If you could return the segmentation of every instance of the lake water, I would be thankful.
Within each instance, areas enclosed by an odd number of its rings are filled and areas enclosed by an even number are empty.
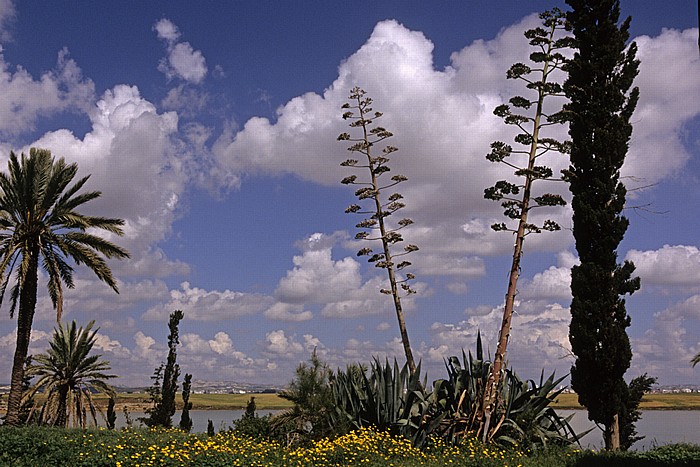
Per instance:
[[[700,411],[653,410],[643,412],[642,417],[636,424],[637,432],[646,438],[634,444],[633,450],[645,450],[658,445],[685,442],[700,445]],[[206,432],[208,420],[212,420],[216,432],[227,429],[231,426],[233,420],[240,418],[245,410],[194,410],[190,412],[193,423],[192,432]],[[587,419],[587,413],[582,410],[559,410],[560,415],[574,414],[571,424],[575,432],[579,433],[596,426]],[[581,443],[584,448],[600,449],[603,443],[601,430],[595,429],[583,438]],[[125,424],[124,413],[118,412],[116,426],[122,428]],[[138,426],[137,418],[146,414],[135,412],[130,414],[134,424]],[[179,411],[172,419],[176,426],[180,419]],[[258,415],[265,415],[275,411],[257,411]]]
[[[640,436],[646,437],[633,445],[632,450],[646,450],[658,445],[662,445],[674,443],[685,443],[700,444],[700,411],[656,410],[642,411],[642,417],[636,424],[636,430]],[[586,410],[559,410],[560,415],[575,414],[570,423],[575,432],[579,433],[593,427],[595,428],[580,441],[584,448],[600,449],[603,445],[602,431],[597,428],[594,423],[588,420]]]
[[[232,421],[241,418],[246,410],[191,410],[190,415],[193,422],[192,433],[207,432],[208,420],[212,420],[213,426],[217,432],[228,429],[232,425]],[[121,428],[126,425],[126,421],[123,412],[117,412],[116,428]],[[132,420],[135,427],[139,425],[138,418],[147,416],[142,412],[130,412],[129,415]],[[181,413],[177,412],[172,418],[174,427],[179,424]],[[278,411],[259,410],[255,412],[259,416],[263,416]]]

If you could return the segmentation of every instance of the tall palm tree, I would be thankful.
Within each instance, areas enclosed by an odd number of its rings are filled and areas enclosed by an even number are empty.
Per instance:
[[[68,261],[85,265],[118,294],[118,287],[104,258],[129,258],[127,251],[99,236],[87,233],[87,229],[100,229],[121,236],[123,220],[84,215],[74,210],[101,195],[99,191],[78,193],[90,176],[83,177],[71,185],[78,169],[76,164],[66,164],[63,158],[55,161],[49,150],[31,148],[29,158],[22,154],[20,159],[12,152],[8,164],[9,174],[0,172],[0,305],[13,272],[15,281],[10,294],[11,303],[10,316],[18,309],[17,339],[12,371],[6,425],[18,426],[22,392],[22,381],[37,298],[38,269],[40,264],[48,278],[47,288],[60,323],[63,306],[63,285],[74,288],[73,268]]]
[[[692,366],[695,367],[699,362],[700,364],[700,353],[696,354],[691,361]]]
[[[76,322],[72,321],[71,326],[65,328],[60,324],[55,328],[47,353],[34,356],[32,362],[27,369],[27,376],[39,378],[25,394],[24,398],[32,398],[38,391],[48,395],[40,414],[40,422],[54,426],[67,427],[72,420],[72,427],[86,428],[89,414],[94,425],[97,425],[97,411],[91,394],[102,391],[111,397],[115,397],[115,391],[105,380],[117,377],[103,372],[110,370],[109,362],[100,359],[101,355],[88,355],[95,343],[97,329],[91,331],[95,321],[90,322],[85,329],[76,327]]]

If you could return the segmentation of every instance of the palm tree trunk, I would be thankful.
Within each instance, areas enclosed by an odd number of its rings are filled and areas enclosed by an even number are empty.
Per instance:
[[[11,377],[11,386],[8,398],[8,406],[5,423],[9,426],[17,426],[21,423],[20,414],[21,402],[23,391],[24,368],[31,336],[31,332],[37,297],[38,265],[38,256],[39,250],[38,246],[30,248],[29,267],[24,282],[21,286],[18,319],[16,347],[13,362]]]
[[[58,406],[56,416],[53,425],[58,427],[65,428],[67,427],[68,418],[67,413],[68,401],[67,401],[70,389],[67,384],[59,389],[59,395]]]

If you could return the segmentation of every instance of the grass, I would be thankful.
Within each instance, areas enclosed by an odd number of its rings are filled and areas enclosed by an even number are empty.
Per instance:
[[[640,405],[641,410],[700,410],[700,393],[678,393],[666,394],[655,393],[644,395]],[[552,405],[554,408],[565,409],[583,409],[578,403],[576,394],[573,393],[569,394],[560,394]]]
[[[473,439],[466,441],[459,448],[438,443],[424,452],[413,448],[408,440],[370,429],[365,429],[332,439],[323,439],[302,447],[285,447],[274,441],[250,438],[231,432],[222,432],[212,437],[188,434],[175,430],[67,430],[33,427],[15,428],[0,427],[0,466],[22,467],[26,466],[105,467],[178,466],[218,467],[229,466],[279,466],[302,467],[322,466],[417,467],[457,466],[468,467],[555,467],[620,466],[651,467],[700,465],[700,447],[685,445],[666,446],[643,453],[609,454],[558,448],[533,453],[484,445]]]
[[[230,410],[245,409],[250,397],[255,397],[255,402],[258,410],[279,410],[288,408],[293,405],[290,401],[280,398],[277,394],[191,394],[190,401],[193,405],[193,410]],[[121,411],[123,406],[127,406],[130,411],[139,411],[138,409],[150,408],[151,404],[147,393],[119,393],[116,402],[116,411]],[[102,407],[107,407],[107,398],[101,394],[96,397],[97,404]],[[179,396],[175,399],[179,410],[181,409],[182,400]]]

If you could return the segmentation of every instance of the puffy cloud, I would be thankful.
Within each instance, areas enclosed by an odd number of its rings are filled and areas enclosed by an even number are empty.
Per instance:
[[[633,358],[630,373],[658,375],[670,381],[690,381],[697,369],[693,370],[690,364],[690,359],[700,351],[700,340],[697,333],[700,328],[700,295],[694,295],[688,298],[654,314],[654,319],[651,327],[646,330],[640,337],[632,338]]]
[[[303,250],[302,255],[293,256],[294,269],[288,271],[285,277],[281,279],[274,294],[278,302],[265,313],[268,318],[292,321],[299,321],[303,319],[310,319],[312,315],[310,311],[302,312],[304,305],[321,305],[321,315],[328,317],[336,317],[351,318],[359,316],[383,313],[390,309],[391,300],[378,291],[389,288],[388,281],[384,276],[373,276],[363,282],[360,265],[356,260],[350,257],[335,261],[332,257],[332,245],[345,238],[345,234],[337,232],[331,235],[315,233],[296,245]],[[422,292],[427,290],[425,283],[416,283],[413,287]],[[410,309],[413,305],[414,297],[406,297],[406,308]]]
[[[161,250],[153,246],[168,234],[188,179],[186,158],[181,158],[172,140],[177,130],[178,116],[173,112],[158,114],[153,104],[142,98],[137,87],[119,85],[105,93],[89,112],[92,128],[81,140],[66,130],[48,132],[30,146],[49,148],[56,157],[63,157],[69,162],[77,162],[80,168],[79,176],[92,174],[85,190],[99,188],[103,195],[85,206],[85,213],[101,215],[108,211],[111,216],[125,219],[125,236],[121,238],[107,234],[107,238],[127,248],[136,260],[133,269],[131,262],[117,262],[112,265],[118,275],[127,274],[162,277],[186,272],[188,266],[167,259]]]
[[[219,354],[223,354],[231,351],[233,347],[232,341],[229,335],[223,332],[218,332],[215,336],[214,340],[209,340],[208,342],[211,349],[215,352]]]
[[[76,279],[74,288],[64,290],[64,307],[69,317],[75,312],[79,312],[88,316],[106,316],[117,311],[127,310],[144,303],[155,300],[168,300],[169,294],[167,286],[162,280],[146,280],[135,282],[125,282],[117,280],[120,293],[116,294],[112,289],[95,277],[87,279]],[[42,298],[45,291],[42,291]]]
[[[571,285],[571,269],[553,266],[543,272],[535,274],[532,280],[523,280],[521,284],[521,295],[518,297],[525,300],[555,300],[560,299],[570,301],[571,297],[570,285]]]
[[[689,148],[685,147],[682,141],[683,129],[686,124],[700,114],[700,81],[694,78],[700,74],[700,63],[697,59],[697,46],[698,28],[682,30],[663,29],[660,35],[655,37],[641,36],[634,39],[638,46],[637,58],[641,61],[638,75],[633,85],[640,87],[640,99],[632,119],[634,127],[630,148],[622,174],[643,179],[642,185],[654,183],[678,172],[690,158]]]
[[[156,342],[154,338],[146,335],[142,331],[138,331],[134,334],[133,338],[135,345],[134,351],[135,355],[146,360],[150,362],[154,361],[157,357],[157,349],[154,348]]]
[[[294,98],[278,109],[275,121],[260,117],[250,118],[239,132],[222,136],[212,150],[221,166],[233,173],[291,173],[324,184],[335,184],[349,173],[337,165],[348,156],[344,145],[335,141],[338,134],[348,130],[339,110],[352,86],[361,85],[374,100],[375,109],[384,112],[381,123],[395,134],[390,143],[400,148],[389,164],[394,172],[406,175],[409,180],[398,187],[406,200],[405,214],[417,223],[404,231],[406,240],[422,248],[411,260],[419,274],[450,274],[470,278],[484,275],[480,257],[503,254],[512,248],[511,236],[492,232],[489,224],[504,220],[499,205],[483,200],[483,188],[509,175],[508,169],[483,158],[493,140],[512,141],[513,131],[492,114],[492,109],[513,95],[527,92],[517,80],[505,80],[505,72],[513,62],[526,61],[531,49],[521,32],[539,24],[534,14],[503,30],[492,40],[477,40],[451,55],[451,65],[442,70],[435,69],[432,59],[433,44],[422,34],[391,20],[378,23],[366,43],[339,65],[338,77],[322,94],[308,93]],[[683,126],[698,114],[700,94],[695,48],[696,31],[665,31],[657,37],[638,37],[642,66],[636,83],[643,89],[635,117],[635,130],[624,172],[654,182],[668,176],[689,159],[680,139]],[[551,218],[560,222],[563,231],[528,237],[528,251],[563,251],[572,244],[570,207],[533,213],[533,222]],[[565,157],[548,161],[556,174],[565,165]],[[566,139],[566,128],[557,126],[548,136]],[[663,171],[658,169],[657,158],[643,156],[655,152],[664,155]]]
[[[307,251],[302,255],[293,257],[294,269],[288,271],[286,277],[281,279],[274,295],[280,300],[289,303],[323,302],[335,296],[342,296],[347,294],[351,291],[360,287],[361,283],[361,277],[359,273],[359,263],[349,256],[336,262],[331,259],[331,248],[317,251]]]
[[[266,334],[266,342],[265,351],[273,356],[293,358],[296,354],[302,353],[304,350],[304,346],[300,343],[294,340],[294,336],[286,336],[284,330],[276,330]]]
[[[292,322],[298,322],[311,320],[313,317],[313,313],[308,310],[304,310],[304,305],[300,305],[278,302],[274,304],[263,313],[265,317],[272,320]]]
[[[176,25],[166,18],[163,18],[155,23],[154,29],[157,33],[158,38],[166,41],[169,43],[173,43],[179,39],[180,35],[179,30]]]
[[[340,109],[353,85],[361,85],[375,101],[375,109],[384,112],[382,124],[396,135],[390,142],[401,150],[392,155],[391,171],[406,175],[410,180],[396,188],[405,196],[405,214],[417,223],[404,231],[405,242],[417,244],[422,250],[409,258],[418,274],[433,275],[448,274],[468,278],[480,277],[485,273],[481,256],[497,254],[513,247],[509,235],[496,235],[489,227],[500,215],[499,205],[483,200],[483,188],[508,174],[503,168],[487,161],[484,156],[493,140],[511,140],[511,132],[491,111],[509,95],[511,83],[505,79],[505,72],[513,62],[527,59],[528,45],[521,31],[538,23],[534,15],[500,33],[494,41],[477,41],[452,56],[452,65],[441,71],[435,69],[432,62],[433,45],[422,33],[409,30],[394,20],[379,22],[367,42],[340,65],[338,77],[322,94],[308,93],[293,99],[278,109],[276,122],[260,117],[250,119],[238,133],[220,138],[213,151],[221,166],[232,172],[293,173],[302,178],[325,184],[334,184],[349,173],[337,165],[347,157],[346,147],[336,141],[336,135],[349,129],[340,117]],[[572,241],[568,232],[560,232],[530,243],[540,249],[563,249]],[[482,78],[485,67],[493,71]]]
[[[635,263],[636,269],[635,274],[639,275],[643,285],[650,284],[668,286],[698,286],[700,282],[700,252],[696,246],[677,245],[673,246],[665,245],[657,250],[640,251],[630,249],[625,258]]]
[[[526,375],[536,375],[543,367],[546,371],[553,370],[565,372],[572,361],[563,359],[571,355],[568,337],[570,318],[569,309],[556,304],[539,304],[537,312],[516,313],[513,318],[507,357],[509,365]],[[474,315],[465,321],[456,324],[435,322],[431,327],[432,344],[427,353],[431,359],[440,359],[444,356],[461,355],[462,349],[474,351],[478,331],[481,333],[484,351],[493,354],[502,318],[502,307],[496,307],[486,314]]]
[[[188,282],[183,282],[180,290],[170,290],[170,301],[153,307],[144,313],[143,319],[150,320],[163,320],[167,318],[173,309],[179,309],[183,311],[187,319],[202,321],[212,321],[230,319],[241,316],[261,312],[270,304],[271,298],[262,295],[237,292],[228,290],[220,291],[208,291],[195,287],[191,287]]]
[[[205,59],[201,51],[193,49],[189,42],[177,42],[180,36],[179,30],[170,20],[163,18],[156,23],[154,27],[159,38],[165,41],[167,46],[168,56],[162,59],[158,67],[159,71],[163,72],[169,80],[176,77],[191,83],[198,84],[202,82],[208,71]]]
[[[120,341],[111,339],[108,335],[99,332],[95,334],[95,343],[93,349],[108,353],[109,358],[113,356],[119,358],[129,358],[131,354],[130,350],[122,345]]]
[[[5,61],[4,56],[0,54],[0,94],[4,96],[0,101],[0,135],[14,135],[34,129],[37,119],[68,110],[86,111],[94,100],[94,83],[82,76],[82,71],[70,57],[66,48],[59,52],[56,67],[36,80],[21,66],[13,67]],[[0,27],[4,18],[0,16]]]

